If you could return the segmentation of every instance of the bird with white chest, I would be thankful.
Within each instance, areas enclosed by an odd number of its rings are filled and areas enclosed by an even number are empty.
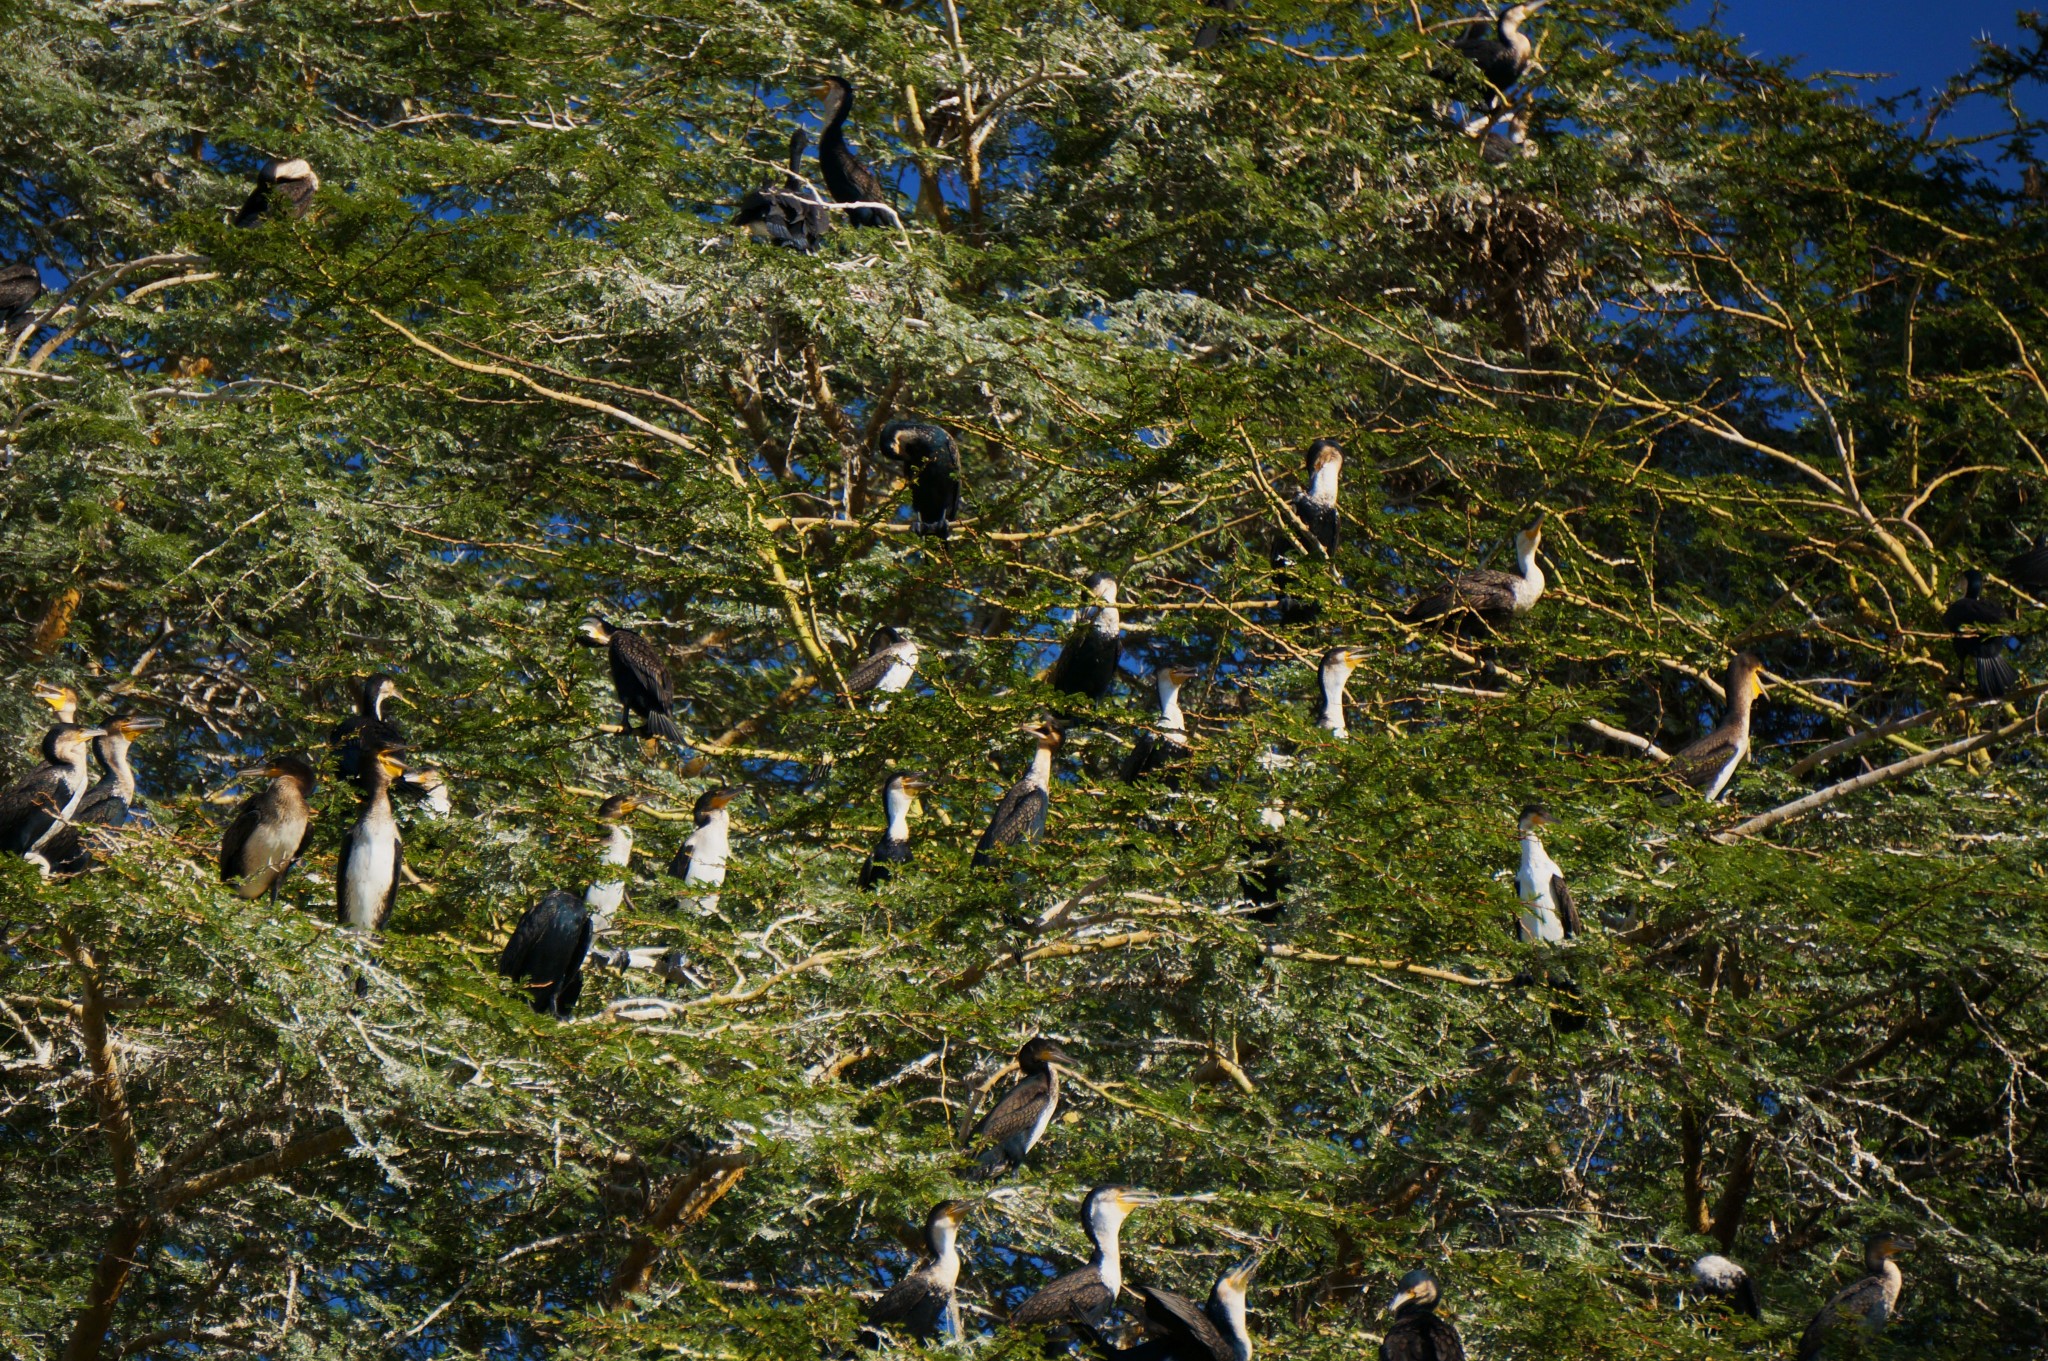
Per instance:
[[[583,902],[590,914],[594,934],[608,932],[624,900],[634,835],[628,821],[640,805],[629,796],[617,795],[606,799],[597,810],[596,818],[605,828],[605,846],[601,854],[599,876],[587,887]]]
[[[709,912],[716,909],[719,897],[717,890],[725,881],[730,850],[730,803],[745,792],[741,786],[722,786],[708,791],[699,797],[693,809],[693,829],[667,867],[669,875],[698,890],[703,896],[693,901],[698,910]]]
[[[1551,821],[1545,806],[1533,803],[1522,810],[1519,821],[1521,855],[1516,877],[1517,894],[1524,906],[1516,924],[1519,938],[1528,942],[1559,943],[1578,935],[1580,921],[1563,873],[1542,844],[1537,830]]]

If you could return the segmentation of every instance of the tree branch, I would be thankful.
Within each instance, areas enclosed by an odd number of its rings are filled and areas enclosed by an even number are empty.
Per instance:
[[[663,1247],[654,1235],[665,1235],[694,1225],[743,1178],[749,1160],[742,1154],[717,1154],[704,1159],[674,1183],[641,1232],[637,1233],[625,1257],[614,1271],[607,1296],[607,1307],[616,1308],[646,1289]]]

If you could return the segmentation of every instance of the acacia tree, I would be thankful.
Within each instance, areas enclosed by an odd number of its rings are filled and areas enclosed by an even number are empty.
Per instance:
[[[0,1337],[21,1356],[230,1352],[803,1355],[851,1341],[863,1297],[909,1264],[908,1227],[962,1184],[961,1134],[1027,1035],[1055,1033],[1080,1064],[1060,1123],[970,1227],[965,1292],[980,1353],[1033,1355],[994,1320],[1082,1250],[1072,1207],[1105,1180],[1193,1196],[1132,1220],[1127,1275],[1199,1296],[1220,1263],[1262,1249],[1252,1329],[1274,1356],[1349,1358],[1370,1350],[1392,1279],[1432,1262],[1474,1356],[1714,1357],[1782,1346],[1881,1225],[1915,1230],[1904,1309],[1875,1354],[2018,1357],[2043,1346],[2043,943],[2036,691],[1968,704],[1939,615],[1973,566],[2031,622],[2042,603],[2002,576],[2048,471],[2040,128],[2022,115],[2048,61],[2035,20],[1909,121],[1754,60],[1651,0],[1545,11],[1535,71],[1500,114],[1443,45],[1459,13],[1441,6],[658,4],[44,4],[0,7],[0,250],[46,280],[0,363],[0,528],[11,771],[32,760],[38,678],[170,723],[136,747],[144,809],[91,873],[52,882],[5,862]],[[369,671],[390,670],[418,703],[405,760],[449,773],[455,816],[407,819],[412,884],[375,940],[332,926],[334,850],[357,795],[330,781],[308,857],[275,905],[232,898],[211,865],[237,771],[260,753],[317,746]],[[594,877],[596,799],[625,791],[653,809],[613,941],[636,967],[593,969],[572,1022],[534,1016],[491,964],[525,906]],[[833,70],[856,82],[855,144],[900,194],[896,228],[836,227],[816,256],[758,246],[728,223]],[[1408,626],[1403,601],[1454,567],[1488,564],[1539,506],[1551,592],[1508,632],[1474,641]],[[1734,649],[1768,665],[1754,754],[1724,806],[1679,798],[1652,756],[1704,730]],[[589,609],[631,623],[671,657],[683,747],[620,735],[601,661],[572,643]],[[1053,695],[1038,677],[1098,569],[1124,583],[1128,684],[1101,705]],[[962,447],[968,505],[950,539],[916,536],[876,431],[901,415],[943,423]],[[1513,938],[1514,812],[1541,798],[1588,929],[1561,954]],[[1023,756],[1016,725],[1072,714],[1044,841],[970,873],[972,842]],[[1190,663],[1194,756],[1178,782],[1119,783],[1151,664]],[[747,785],[723,895],[687,902],[661,874],[697,792]],[[854,887],[890,769],[930,772],[914,866],[875,894]],[[1284,506],[1301,448],[1318,436],[1347,450],[1340,550],[1319,554]],[[842,696],[869,629],[888,622],[924,640],[920,682],[884,710]],[[1712,1244],[1748,1263],[1768,1302],[1762,1324],[1678,1300],[1683,1264]],[[309,216],[227,226],[261,160],[298,154],[323,178]],[[1314,657],[1335,641],[1364,648],[1348,742],[1325,741],[1307,711]],[[2016,111],[1997,142],[1945,139],[1942,118],[1964,100]],[[1243,906],[1240,873],[1277,855],[1289,881],[1277,922]]]

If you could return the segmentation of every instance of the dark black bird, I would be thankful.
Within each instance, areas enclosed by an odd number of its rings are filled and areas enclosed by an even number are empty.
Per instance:
[[[1283,909],[1279,901],[1291,884],[1286,845],[1279,835],[1284,831],[1287,819],[1284,805],[1276,802],[1260,809],[1259,822],[1265,834],[1252,838],[1246,845],[1247,859],[1239,874],[1239,891],[1242,899],[1256,909],[1246,915],[1252,920],[1267,924],[1277,922]]]
[[[1088,1265],[1062,1276],[1022,1302],[1011,1314],[1008,1322],[1014,1329],[1096,1323],[1113,1307],[1122,1285],[1119,1237],[1122,1223],[1133,1210],[1159,1202],[1157,1195],[1118,1186],[1094,1187],[1082,1204],[1081,1219],[1093,1249]]]
[[[989,865],[997,848],[1022,842],[1036,842],[1042,834],[1047,819],[1052,762],[1063,740],[1060,728],[1049,722],[1036,725],[1024,725],[1019,731],[1034,738],[1035,744],[1032,764],[1023,777],[1006,792],[978,843],[972,859],[973,866],[979,868]]]
[[[916,516],[915,533],[948,538],[961,509],[958,448],[949,433],[936,425],[911,421],[894,421],[883,427],[876,439],[879,453],[898,462],[910,487],[910,501]]]
[[[1395,1317],[1395,1321],[1385,1334],[1380,1350],[1380,1361],[1464,1361],[1465,1351],[1455,1326],[1435,1315],[1440,1293],[1437,1280],[1427,1268],[1409,1272],[1399,1283],[1398,1292],[1387,1308]]]
[[[22,855],[39,850],[75,812],[89,788],[89,744],[106,730],[61,722],[47,730],[41,744],[42,763],[0,793],[0,850]]]
[[[1721,1299],[1755,1319],[1761,1320],[1763,1316],[1760,1299],[1753,1279],[1743,1267],[1726,1257],[1716,1253],[1706,1253],[1693,1262],[1691,1270],[1694,1281],[1702,1293]]]
[[[1329,554],[1334,556],[1339,545],[1340,523],[1338,508],[1339,482],[1343,461],[1343,450],[1334,440],[1318,439],[1311,444],[1307,453],[1302,487],[1292,493],[1291,508],[1307,528],[1311,537]],[[1276,566],[1283,565],[1282,556],[1292,550],[1292,539],[1283,532],[1275,541]]]
[[[385,716],[385,705],[395,703],[411,707],[411,702],[403,696],[393,676],[380,673],[364,679],[357,691],[357,713],[333,727],[328,742],[337,753],[337,771],[342,778],[353,780],[361,775],[363,749],[395,749],[405,746],[404,730],[393,720]]]
[[[970,1136],[987,1144],[969,1175],[978,1181],[997,1178],[1022,1165],[1029,1152],[1041,1138],[1058,1108],[1060,1087],[1056,1064],[1074,1065],[1057,1043],[1041,1035],[1028,1040],[1016,1056],[1022,1077],[978,1123]]]
[[[94,741],[93,749],[104,774],[89,788],[70,817],[69,825],[60,829],[44,843],[39,853],[57,873],[78,873],[90,867],[92,857],[81,828],[119,826],[126,822],[136,793],[135,779],[127,757],[130,744],[138,734],[162,728],[163,719],[144,717],[120,717],[107,722],[105,734]]]
[[[1198,1307],[1185,1296],[1148,1286],[1133,1287],[1144,1306],[1147,1340],[1136,1347],[1104,1352],[1120,1361],[1251,1361],[1252,1345],[1246,1322],[1246,1291],[1257,1264],[1256,1258],[1243,1262],[1217,1278],[1206,1303]]]
[[[1119,767],[1119,777],[1128,784],[1187,757],[1190,750],[1185,718],[1179,703],[1179,689],[1201,673],[1188,668],[1167,666],[1155,669],[1154,678],[1159,713],[1154,726],[1139,730],[1132,750]]]
[[[2004,574],[2009,581],[2024,590],[2035,592],[2048,588],[2048,532],[2038,536],[2033,547],[2008,560]]]
[[[306,847],[312,820],[311,800],[317,779],[312,763],[294,752],[274,757],[261,766],[239,773],[240,780],[268,777],[272,782],[264,791],[244,801],[224,832],[219,860],[222,883],[234,885],[237,896],[252,900],[268,892],[275,904],[279,883]]]
[[[578,642],[586,646],[607,648],[612,681],[623,712],[622,724],[630,733],[634,715],[642,717],[647,735],[681,742],[683,736],[673,720],[673,691],[670,673],[659,651],[637,632],[615,625],[593,614],[579,621]]]
[[[572,893],[552,889],[524,913],[498,959],[498,975],[523,981],[528,990],[533,1011],[566,1020],[571,1014],[582,989],[582,965],[592,938],[592,918],[587,906]]]
[[[1119,587],[1115,577],[1099,572],[1090,575],[1085,583],[1096,602],[1083,622],[1070,634],[1044,679],[1057,690],[1099,700],[1106,698],[1117,676],[1122,651],[1120,614],[1117,603]]]
[[[815,251],[829,228],[829,213],[812,189],[802,183],[798,173],[802,155],[808,143],[808,133],[800,127],[791,134],[787,173],[781,186],[765,185],[750,192],[742,201],[732,221],[736,226],[746,226],[755,240],[808,253]]]
[[[967,1201],[950,1200],[931,1208],[924,1225],[926,1260],[905,1275],[870,1306],[858,1340],[864,1347],[879,1348],[884,1340],[877,1330],[891,1324],[913,1337],[934,1340],[942,1335],[958,1340],[961,1335],[956,1289],[961,1262],[957,1244],[958,1230],[972,1209]]]
[[[286,161],[267,160],[258,172],[252,192],[234,220],[237,228],[253,228],[261,223],[274,204],[282,204],[291,219],[303,218],[309,209],[320,181],[306,160],[297,158]]]
[[[1515,85],[1526,71],[1532,56],[1532,44],[1520,27],[1546,0],[1531,0],[1509,6],[1487,28],[1474,24],[1475,29],[1452,45],[1479,69],[1480,73],[1494,90],[1503,94]]]
[[[0,337],[10,336],[20,322],[27,319],[34,304],[44,291],[39,270],[31,261],[0,266]]]
[[[341,846],[336,869],[337,919],[341,925],[366,933],[381,930],[393,910],[402,868],[402,842],[390,798],[390,783],[404,774],[404,767],[387,750],[366,750],[360,780],[365,795],[355,820]]]
[[[875,174],[858,157],[846,140],[845,128],[855,93],[849,80],[835,75],[825,78],[818,91],[824,102],[821,114],[825,121],[819,144],[819,156],[824,180],[834,201],[841,203],[887,203],[890,197]],[[893,225],[890,215],[878,208],[854,208],[846,214],[852,227],[888,227]]]
[[[2010,607],[1983,595],[1983,572],[1973,569],[1965,573],[1966,594],[1947,605],[1942,621],[1951,631],[1956,654],[1972,675],[1979,698],[1998,699],[2017,686],[2021,680],[2010,659],[2005,627],[2013,617]]]
[[[909,835],[909,813],[916,796],[930,786],[925,776],[914,773],[898,773],[888,777],[883,790],[887,826],[863,866],[858,881],[861,890],[869,890],[891,879],[896,865],[907,864],[911,858]]]
[[[920,658],[920,648],[915,638],[905,630],[890,626],[880,626],[869,636],[867,656],[847,675],[846,684],[848,694],[874,693],[892,695],[903,691],[913,677]]]

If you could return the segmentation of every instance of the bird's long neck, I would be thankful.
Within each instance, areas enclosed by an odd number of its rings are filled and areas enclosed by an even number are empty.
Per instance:
[[[1518,56],[1524,56],[1530,51],[1531,45],[1529,39],[1521,31],[1522,16],[1511,7],[1501,16],[1497,26],[1498,36],[1514,50]]]
[[[898,788],[891,788],[885,792],[885,805],[889,819],[885,839],[896,842],[906,842],[909,838],[908,818],[912,798],[908,791]]]
[[[1121,1291],[1121,1271],[1119,1238],[1122,1216],[1100,1213],[1086,1226],[1094,1249],[1091,1262],[1113,1301]]]
[[[1349,735],[1344,710],[1344,694],[1349,674],[1336,668],[1323,670],[1320,677],[1322,694],[1318,723],[1335,737],[1344,738]]]
[[[1121,628],[1119,607],[1113,603],[1103,603],[1097,607],[1092,624],[1093,632],[1113,638],[1119,636]]]
[[[600,862],[608,866],[623,867],[629,864],[633,838],[631,829],[622,825],[614,825],[609,828],[606,847]]]
[[[385,701],[385,694],[381,689],[366,693],[361,707],[365,717],[370,720],[377,721],[383,721],[382,708]]]
[[[1205,1312],[1224,1335],[1230,1344],[1234,1361],[1250,1361],[1253,1351],[1247,1324],[1245,1300],[1242,1294],[1214,1292]]]
[[[1519,575],[1530,581],[1540,584],[1544,578],[1538,562],[1538,550],[1536,545],[1525,540],[1518,540],[1516,547],[1517,570]]]
[[[1521,857],[1524,868],[1531,868],[1538,859],[1548,858],[1546,852],[1535,829],[1531,828],[1521,833]]]
[[[102,739],[98,749],[99,757],[121,798],[125,801],[132,802],[135,795],[135,779],[128,760],[129,742],[111,735]]]
[[[940,1219],[930,1229],[927,1235],[927,1247],[931,1257],[931,1264],[926,1273],[927,1279],[943,1289],[951,1289],[957,1281],[961,1263],[957,1243],[957,1227],[950,1219]]]
[[[1327,463],[1314,470],[1308,495],[1319,506],[1334,506],[1338,500],[1340,467],[1337,463]]]
[[[843,139],[843,128],[850,115],[852,100],[852,91],[835,87],[828,99],[827,111],[829,116],[821,135],[821,146]]]
[[[1746,676],[1729,694],[1729,705],[1725,722],[1743,732],[1747,732],[1750,725],[1755,689]]]
[[[1028,782],[1040,788],[1049,788],[1052,773],[1053,749],[1049,744],[1041,743],[1035,748],[1031,766],[1026,777]]]
[[[1160,713],[1158,726],[1162,731],[1181,733],[1185,732],[1186,723],[1179,701],[1180,686],[1178,682],[1162,678],[1158,690]]]

